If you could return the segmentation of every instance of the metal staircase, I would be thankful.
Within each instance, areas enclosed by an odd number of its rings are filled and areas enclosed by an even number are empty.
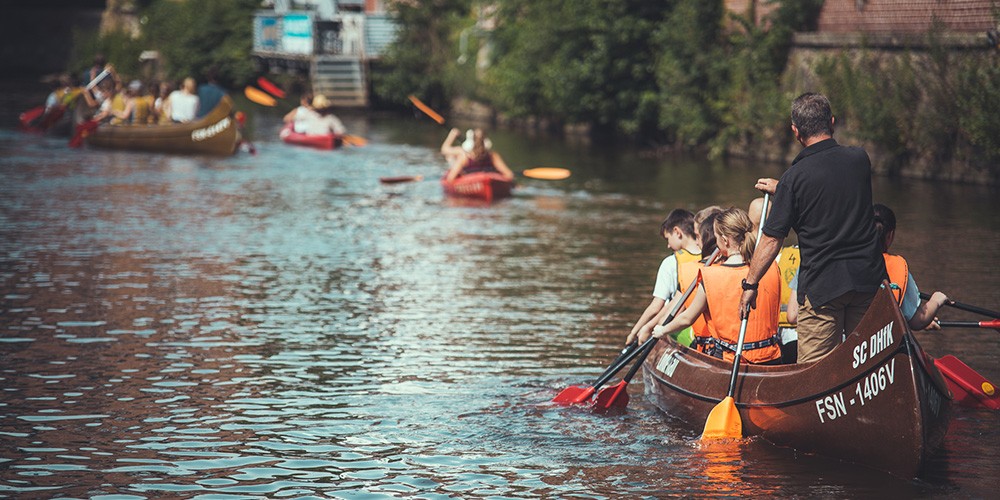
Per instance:
[[[357,107],[365,107],[368,103],[368,96],[366,76],[362,59],[356,55],[316,55],[312,61],[311,76],[314,93],[325,95],[334,106]]]

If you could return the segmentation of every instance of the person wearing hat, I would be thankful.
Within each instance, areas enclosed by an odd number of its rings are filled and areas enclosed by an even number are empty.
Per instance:
[[[305,134],[310,135],[321,135],[334,134],[341,135],[345,133],[346,129],[343,124],[337,116],[333,114],[333,107],[327,98],[323,94],[318,94],[313,98],[312,107],[315,112],[315,117],[307,120],[305,124]]]

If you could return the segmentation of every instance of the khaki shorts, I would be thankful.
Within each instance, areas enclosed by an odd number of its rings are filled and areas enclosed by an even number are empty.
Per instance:
[[[806,296],[805,304],[800,305],[797,324],[798,342],[797,363],[804,363],[819,360],[843,342],[845,335],[853,331],[861,321],[876,293],[848,292],[819,307],[814,307]]]

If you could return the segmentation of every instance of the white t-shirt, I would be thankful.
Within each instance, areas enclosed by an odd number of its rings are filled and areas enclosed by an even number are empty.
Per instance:
[[[668,301],[677,293],[678,289],[677,259],[673,253],[662,260],[657,275],[657,277],[652,296]]]
[[[305,125],[306,134],[313,135],[324,135],[332,133],[337,134],[344,134],[345,128],[341,122],[334,114],[324,115],[317,114],[315,118],[307,121]]]
[[[189,122],[194,120],[197,113],[199,100],[197,95],[192,94],[188,94],[182,91],[178,90],[172,92],[168,98],[170,102],[171,114],[171,120],[178,122]]]
[[[319,114],[314,110],[304,106],[299,106],[296,110],[294,117],[293,126],[294,132],[301,134],[308,134],[310,128],[309,124],[319,118]]]

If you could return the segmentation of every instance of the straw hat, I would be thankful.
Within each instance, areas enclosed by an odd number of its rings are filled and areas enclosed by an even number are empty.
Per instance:
[[[312,103],[312,107],[316,109],[320,109],[328,107],[330,104],[329,100],[322,94],[318,94],[313,98]]]

